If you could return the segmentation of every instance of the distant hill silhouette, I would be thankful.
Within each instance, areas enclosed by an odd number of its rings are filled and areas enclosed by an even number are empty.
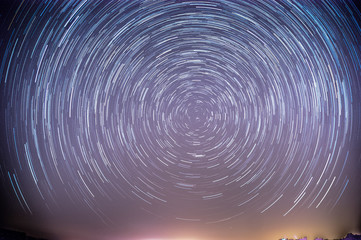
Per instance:
[[[361,235],[357,235],[351,233],[347,234],[347,236],[342,240],[361,240]]]
[[[37,238],[29,236],[26,233],[22,232],[14,231],[10,230],[0,229],[0,240],[46,240],[48,239],[41,238]]]
[[[332,239],[335,240],[361,240],[361,235],[354,234],[350,233],[349,233],[346,235],[347,236],[341,239]],[[300,239],[294,239],[296,240],[307,240],[307,238],[305,237]],[[317,238],[314,240],[327,240],[329,239]],[[283,239],[279,239],[282,240],[293,240],[293,239],[281,238]]]

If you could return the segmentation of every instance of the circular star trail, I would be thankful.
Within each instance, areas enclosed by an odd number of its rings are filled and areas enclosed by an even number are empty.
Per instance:
[[[352,180],[347,173],[355,167],[350,157],[355,155],[352,145],[359,140],[360,126],[360,38],[359,13],[352,2],[258,1],[43,1],[37,2],[17,2],[2,27],[1,97],[3,124],[2,152],[8,157],[1,164],[1,174],[7,188],[18,206],[28,213],[34,213],[45,206],[51,212],[69,205],[87,209],[107,221],[110,208],[127,209],[127,203],[161,218],[214,223],[234,219],[250,212],[266,214],[273,209],[278,209],[280,218],[304,208],[334,208]]]

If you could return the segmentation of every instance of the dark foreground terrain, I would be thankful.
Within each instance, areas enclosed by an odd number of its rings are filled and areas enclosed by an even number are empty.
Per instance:
[[[52,240],[50,239],[42,238],[38,238],[30,236],[23,232],[21,232],[10,230],[0,229],[0,240]],[[338,240],[361,240],[361,235],[358,235],[350,233],[343,238]]]

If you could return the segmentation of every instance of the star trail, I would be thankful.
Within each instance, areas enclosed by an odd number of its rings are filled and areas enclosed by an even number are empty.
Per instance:
[[[63,225],[73,218],[84,219],[85,230],[94,225],[121,229],[123,224],[137,228],[137,220],[146,225],[153,222],[174,224],[169,229],[185,224],[211,229],[229,225],[233,228],[246,219],[275,219],[281,222],[308,211],[318,216],[339,217],[340,209],[358,215],[360,190],[361,82],[361,43],[360,12],[353,1],[67,1],[45,1],[16,1],[4,4],[1,11],[1,62],[0,71],[1,149],[0,176],[2,180],[2,198],[8,209],[3,221],[5,226],[25,226],[41,216],[36,228],[45,232]],[[360,216],[348,219],[340,217],[348,231],[357,229]],[[338,231],[337,225],[329,223],[325,228]]]

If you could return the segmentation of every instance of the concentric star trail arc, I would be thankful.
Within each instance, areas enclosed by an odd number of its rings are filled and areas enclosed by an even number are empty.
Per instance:
[[[2,36],[1,99],[5,140],[1,147],[8,157],[0,165],[2,178],[23,211],[31,214],[46,204],[49,211],[71,205],[90,210],[106,222],[117,221],[108,216],[110,204],[124,210],[129,202],[146,211],[163,219],[217,223],[232,220],[248,214],[267,214],[277,208],[280,218],[307,208],[334,209],[350,182],[355,181],[349,172],[359,167],[353,160],[358,153],[354,146],[359,141],[360,125],[360,37],[359,13],[353,2],[263,1],[85,1],[62,1],[18,2],[11,16],[6,18],[6,33]]]

